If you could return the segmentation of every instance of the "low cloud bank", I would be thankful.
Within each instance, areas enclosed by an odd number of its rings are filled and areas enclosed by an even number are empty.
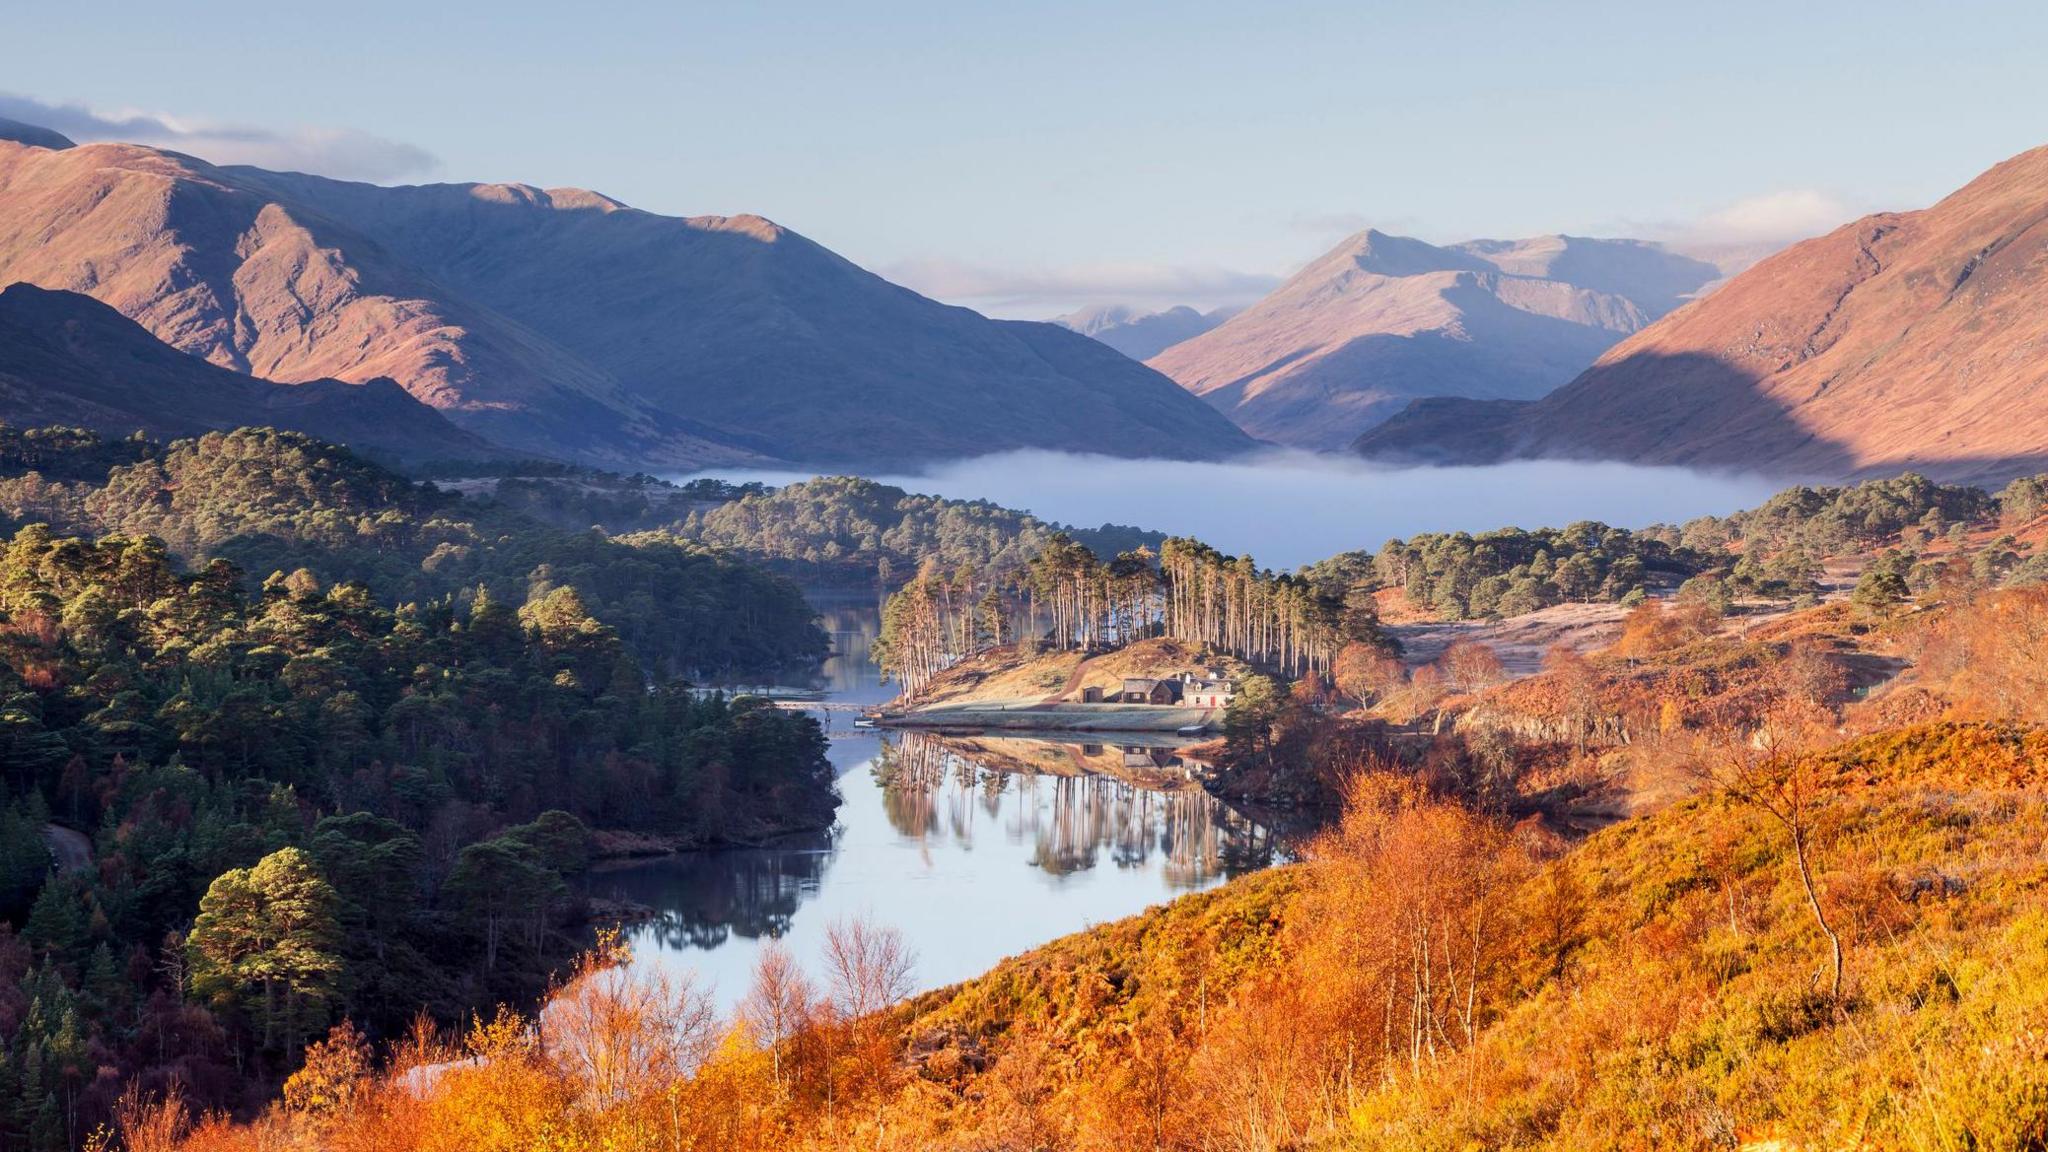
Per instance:
[[[1753,507],[1790,482],[1780,479],[1611,463],[1528,461],[1476,467],[1390,468],[1333,456],[1279,450],[1219,463],[1137,460],[1041,451],[1019,451],[942,464],[913,475],[877,475],[875,479],[914,491],[1026,509],[1044,519],[1088,527],[1110,522],[1193,536],[1229,553],[1250,553],[1263,566],[1289,569],[1353,549],[1375,550],[1389,538],[1427,531],[1481,531],[1508,526],[1531,528],[1591,520],[1630,528]],[[728,479],[784,484],[816,474],[808,471],[706,473]]]

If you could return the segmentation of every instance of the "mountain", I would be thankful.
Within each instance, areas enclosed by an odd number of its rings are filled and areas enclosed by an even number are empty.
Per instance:
[[[1640,241],[1551,236],[1519,241],[1478,241],[1447,247],[1369,230],[1352,237],[1300,271],[1271,294],[1216,328],[1165,350],[1148,362],[1225,413],[1254,436],[1311,449],[1339,449],[1419,396],[1455,395],[1496,399],[1531,399],[1568,380],[1611,345],[1673,308],[1719,273],[1713,266]]]
[[[2048,452],[2048,309],[2048,147],[2005,161],[1929,209],[1873,215],[1767,258],[1708,296],[1619,344],[1570,384],[1533,404],[1439,400],[1422,402],[1360,439],[1358,450],[1383,458],[1476,462],[1515,457],[1572,457],[1753,470],[1790,476],[1839,477],[1916,470],[1943,478],[1987,480],[2040,470]]]
[[[176,347],[235,370],[278,381],[390,378],[458,424],[506,446],[603,465],[671,468],[779,460],[825,463],[902,462],[1033,446],[1185,458],[1222,456],[1250,445],[1231,424],[1154,372],[1056,325],[998,322],[911,293],[758,216],[673,218],[640,211],[590,191],[495,184],[382,187],[251,168],[214,166],[181,154],[117,143],[54,148],[0,142],[0,279],[89,293]]]
[[[1579,288],[1627,298],[1651,318],[1660,317],[1676,309],[1721,275],[1720,263],[1678,253],[1659,243],[1628,239],[1587,239],[1556,234],[1515,241],[1477,240],[1453,246],[1453,250],[1476,256],[1500,271],[1515,276],[1557,281]]]
[[[1097,305],[1055,318],[1052,322],[1108,345],[1133,360],[1148,360],[1174,345],[1199,335],[1226,321],[1236,310],[1223,308],[1204,313],[1185,305],[1147,314],[1122,305]]]
[[[17,283],[0,292],[0,420],[17,427],[57,424],[89,427],[115,436],[141,430],[158,437],[178,437],[242,426],[269,426],[312,434],[371,455],[402,461],[499,458],[509,454],[456,427],[386,378],[353,385],[328,378],[290,386],[255,379],[173,349],[116,311],[86,296]]]
[[[62,134],[53,130],[0,116],[0,141],[8,141],[53,150],[67,149],[75,146],[74,142]]]

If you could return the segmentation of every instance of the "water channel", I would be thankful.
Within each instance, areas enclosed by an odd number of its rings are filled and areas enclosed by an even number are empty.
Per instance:
[[[903,931],[918,955],[913,977],[920,989],[942,986],[983,972],[1004,957],[1266,865],[1285,854],[1281,836],[1201,790],[1174,737],[1100,736],[1098,742],[1004,734],[888,732],[853,728],[849,712],[817,712],[831,734],[830,754],[843,800],[831,832],[760,848],[691,853],[599,869],[586,881],[589,893],[651,906],[658,915],[630,930],[636,964],[690,971],[728,1009],[743,994],[759,949],[779,937],[815,976],[828,924],[861,915]],[[893,696],[867,658],[880,616],[872,597],[819,595],[813,596],[835,645],[819,681],[826,701],[873,704]]]

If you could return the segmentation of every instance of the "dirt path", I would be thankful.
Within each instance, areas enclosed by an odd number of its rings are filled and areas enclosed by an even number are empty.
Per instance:
[[[66,874],[85,870],[92,866],[92,853],[90,840],[81,832],[54,824],[45,824],[43,831],[43,836],[51,854],[56,871]]]
[[[1096,657],[1086,657],[1076,665],[1065,682],[1058,690],[1042,699],[1039,704],[1049,706],[1063,702],[1071,694],[1078,689],[1083,678]]]

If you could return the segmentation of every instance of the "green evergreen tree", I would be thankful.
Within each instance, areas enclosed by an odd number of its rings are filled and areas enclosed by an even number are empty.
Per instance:
[[[337,896],[304,851],[287,847],[264,857],[254,868],[226,871],[209,886],[187,942],[193,993],[218,1006],[256,1016],[264,1047],[280,1044],[294,1055],[340,993],[343,970],[340,948]]]
[[[51,877],[37,894],[23,929],[23,936],[38,956],[66,962],[77,957],[86,943],[88,919],[84,905],[84,894],[80,886],[63,877]]]

